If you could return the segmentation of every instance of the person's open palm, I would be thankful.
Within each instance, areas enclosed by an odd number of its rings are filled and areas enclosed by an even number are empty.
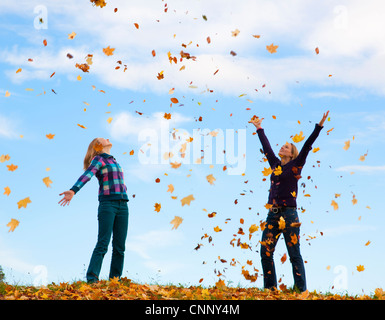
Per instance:
[[[64,195],[64,196],[58,203],[62,206],[69,205],[70,202],[73,197],[74,193],[74,191],[70,190],[64,192],[60,194],[59,195],[59,196]]]

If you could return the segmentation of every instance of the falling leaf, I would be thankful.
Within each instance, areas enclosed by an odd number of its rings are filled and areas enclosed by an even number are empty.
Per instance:
[[[357,204],[357,198],[356,200],[354,193],[353,196],[352,203],[353,205]]]
[[[29,197],[28,197],[26,198],[25,198],[17,202],[18,208],[19,210],[22,207],[26,208],[28,203],[31,203],[31,201]]]
[[[333,206],[334,210],[338,210],[338,204],[333,200],[332,199],[331,205]]]
[[[276,175],[277,176],[282,174],[282,170],[281,166],[278,165],[274,170],[274,175]]]
[[[284,253],[280,260],[281,260],[281,262],[282,264],[286,262],[287,258],[287,254],[285,253]]]
[[[273,171],[270,167],[268,168],[264,168],[264,170],[262,172],[264,176],[269,176]]]
[[[261,35],[253,35],[254,38],[258,38],[259,40],[260,36]]]
[[[13,232],[18,225],[19,225],[19,221],[15,219],[11,219],[11,221],[7,224],[7,228],[8,227],[10,228],[8,232]]]
[[[164,75],[163,72],[165,71],[160,71],[162,72],[158,73],[157,78],[159,80],[164,79]]]
[[[315,49],[316,54],[318,55],[319,53],[319,48],[317,46]]]
[[[5,190],[3,194],[9,196],[9,195],[11,192],[10,188],[8,186],[3,189]]]
[[[173,224],[172,230],[175,229],[177,229],[182,222],[183,220],[184,219],[178,216],[175,216],[173,220],[169,223],[172,224]]]
[[[297,143],[303,140],[304,140],[305,136],[304,138],[303,133],[301,130],[299,136],[298,134],[294,134],[296,135],[292,138],[293,142]]]
[[[168,188],[167,192],[173,193],[174,189],[174,187],[171,183],[169,186],[168,184]]]
[[[76,63],[75,66],[77,68],[83,71],[84,72],[89,72],[90,67],[89,66],[88,64],[84,63],[85,64],[80,64]]]
[[[43,41],[44,46],[47,46],[47,40],[45,38]]]
[[[152,56],[155,57],[156,55],[156,54],[155,50],[152,50]]]
[[[278,222],[279,231],[280,230],[284,230],[286,226],[286,224],[284,218],[281,216]]]
[[[239,35],[240,31],[241,30],[235,29],[237,30],[231,31],[233,37],[235,37]]]
[[[214,185],[214,181],[216,181],[215,176],[214,178],[213,174],[210,174],[206,176],[207,181],[211,184],[209,185]]]
[[[7,90],[5,93],[5,97],[10,97],[10,95],[11,95],[9,91]]]
[[[273,42],[271,45],[267,46],[266,47],[267,51],[269,51],[272,55],[272,53],[276,53],[277,52],[276,49],[278,48],[278,44],[277,46],[274,46]]]
[[[208,216],[210,218],[211,218],[215,217],[217,213],[215,212],[211,212],[213,213],[209,213]]]
[[[214,231],[216,232],[220,232],[223,230],[218,227],[220,226],[216,226],[215,228],[214,226]]]
[[[181,199],[181,203],[183,207],[185,204],[190,205],[191,201],[195,200],[195,199],[192,194],[190,195],[185,197]]]
[[[77,33],[73,32],[69,34],[68,35],[68,39],[73,40],[75,38],[76,34]]]
[[[10,158],[10,156],[8,155],[1,155],[0,158],[0,162],[2,163],[9,160]]]
[[[16,73],[19,73],[23,70],[20,68],[18,69],[17,69]]]
[[[155,203],[154,208],[155,208],[154,211],[159,212],[161,208],[161,204],[159,203]]]
[[[365,270],[364,266],[362,265],[358,265],[356,268],[358,272],[361,272]]]
[[[51,140],[52,139],[53,139],[55,135],[53,134],[46,134],[46,137]]]
[[[110,124],[112,122],[113,118],[111,117],[110,116],[107,120],[108,123]]]
[[[86,127],[80,124],[77,124],[78,126],[84,129],[88,129]]]
[[[369,246],[371,242],[372,241],[367,241],[367,244],[366,242],[365,246]]]
[[[105,48],[103,48],[103,53],[108,56],[114,55],[113,54],[113,53],[115,49],[116,48],[110,48],[110,46],[109,46]]]
[[[318,148],[314,148],[313,151],[313,153],[315,153],[319,151],[321,149],[317,147]]]
[[[343,148],[344,150],[348,150],[350,147],[350,140],[346,141],[345,140],[345,144]]]
[[[12,165],[7,165],[8,171],[12,171],[12,172],[16,170],[18,167],[19,166],[15,165],[11,164]]]
[[[44,183],[47,187],[51,187],[52,182],[49,177],[46,177],[42,179]]]
[[[135,29],[139,29],[139,27],[138,23],[134,23],[134,26],[137,28]]]
[[[82,78],[79,74],[77,77],[78,82],[79,81],[83,80],[82,79]]]
[[[176,169],[180,167],[181,165],[181,163],[174,162],[170,162],[171,168]]]

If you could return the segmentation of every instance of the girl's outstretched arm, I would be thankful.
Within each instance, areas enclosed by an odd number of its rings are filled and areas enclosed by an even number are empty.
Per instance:
[[[69,205],[70,202],[74,194],[75,194],[73,190],[69,190],[64,192],[60,194],[59,195],[59,196],[64,195],[64,196],[58,203],[62,206]]]

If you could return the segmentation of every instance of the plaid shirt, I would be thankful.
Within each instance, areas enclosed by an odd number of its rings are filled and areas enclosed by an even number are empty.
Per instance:
[[[127,188],[124,183],[124,177],[122,169],[113,156],[105,153],[103,153],[95,156],[92,160],[90,165],[80,177],[71,189],[76,193],[95,175],[98,179],[99,183],[99,192],[98,197],[99,201],[106,200],[124,200],[128,201]]]

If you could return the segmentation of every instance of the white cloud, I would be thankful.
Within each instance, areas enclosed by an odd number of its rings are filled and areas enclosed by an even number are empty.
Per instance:
[[[131,2],[125,1],[110,3],[103,9],[92,7],[90,3],[69,2],[64,6],[54,1],[48,2],[49,27],[63,33],[77,32],[78,36],[70,44],[72,48],[63,48],[58,40],[58,50],[38,54],[42,59],[18,78],[10,71],[6,74],[14,81],[48,77],[55,70],[65,73],[73,73],[75,60],[69,62],[63,53],[67,51],[80,52],[76,56],[78,62],[88,53],[94,54],[94,63],[90,72],[106,84],[114,87],[142,91],[167,92],[172,86],[181,92],[190,92],[188,86],[191,81],[201,89],[207,88],[229,95],[245,93],[264,99],[287,100],[292,98],[291,90],[297,83],[328,88],[348,86],[379,95],[385,95],[385,90],[382,85],[385,71],[385,23],[380,13],[385,5],[380,0],[364,3],[360,1],[343,1],[337,5],[332,1],[326,1],[316,5],[312,2],[302,0],[269,2],[261,1],[221,1],[213,0],[203,2],[179,1],[168,1],[168,13],[164,12],[164,2],[155,1]],[[10,65],[15,66],[25,60],[31,48],[16,48],[11,52],[3,52],[2,56]],[[170,65],[167,56],[168,51],[178,57],[181,50],[197,56],[197,61],[178,61],[178,65]],[[10,0],[1,5],[7,12],[16,12],[22,5],[14,6]],[[105,57],[100,50],[108,45],[117,49],[112,57]],[[273,42],[279,46],[278,52],[272,55],[267,53],[265,46]],[[121,60],[128,68],[125,73],[115,70],[116,60]],[[163,80],[156,79],[156,74],[162,70],[166,74]],[[237,28],[242,32],[236,37],[232,37],[230,32]],[[254,91],[265,83],[266,90]],[[319,47],[321,54],[315,55],[314,47]],[[252,38],[252,34],[261,34],[261,39]],[[238,53],[235,58],[228,53],[232,50]],[[151,54],[153,48],[158,53],[154,59]],[[23,10],[17,14],[28,15],[28,10]],[[70,17],[71,24],[65,24],[66,17]],[[133,25],[134,21],[140,25],[138,31]],[[211,39],[211,45],[205,41],[209,35]],[[178,71],[184,63],[187,69]],[[111,6],[119,8],[115,14]],[[287,57],[287,49],[294,53]],[[207,15],[207,21],[203,20],[202,15]],[[25,7],[32,8],[27,1]],[[189,45],[183,49],[182,43]]]
[[[11,119],[2,115],[0,115],[0,137],[11,139],[15,139],[19,137],[19,136],[17,133],[17,124]]]

